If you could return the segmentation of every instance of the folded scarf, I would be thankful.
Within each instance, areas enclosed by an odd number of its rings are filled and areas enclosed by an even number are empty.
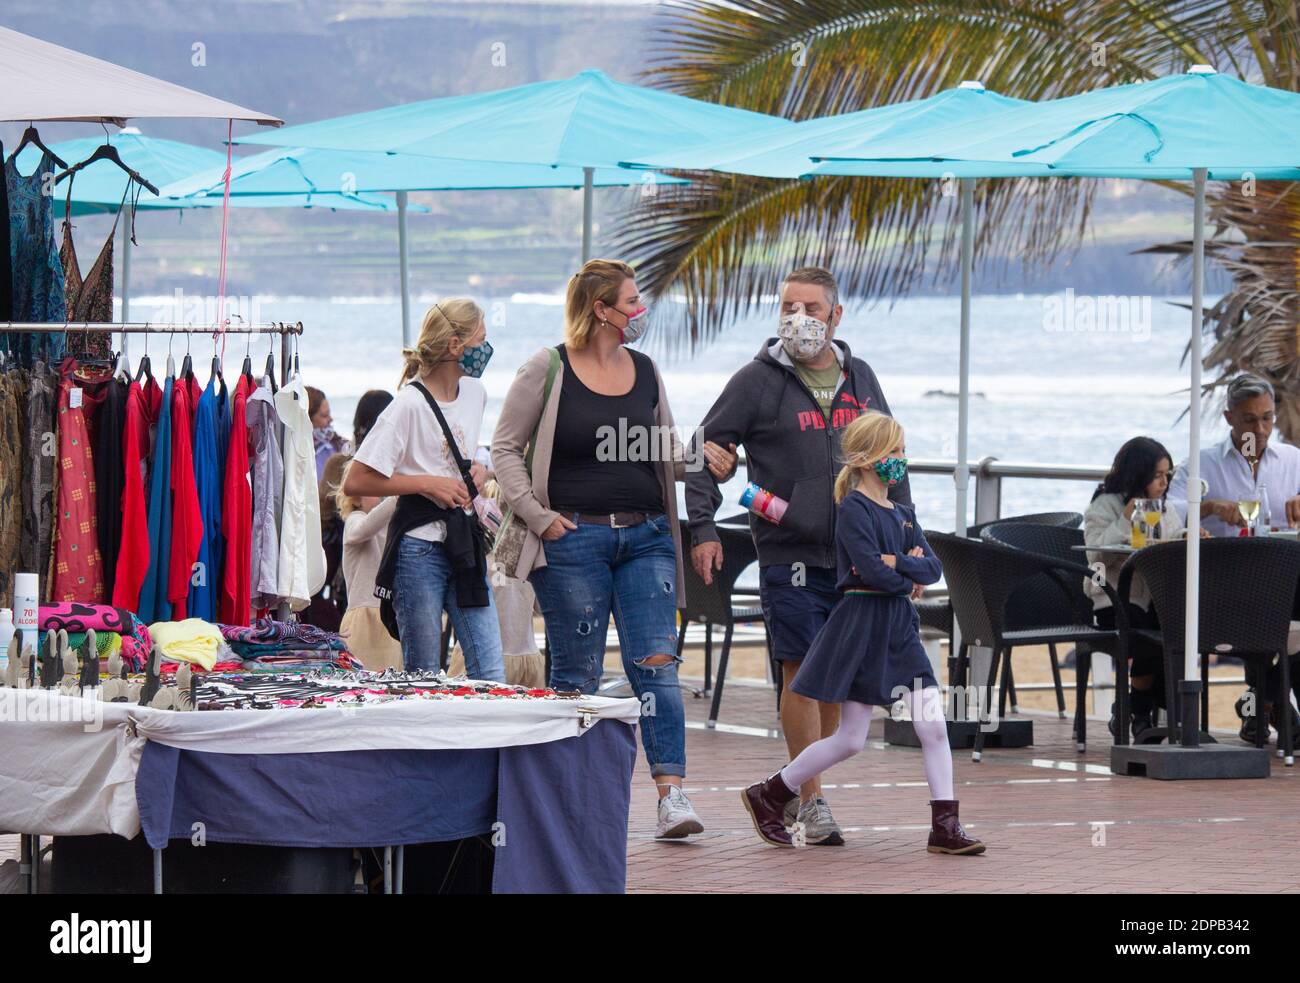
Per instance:
[[[293,641],[257,643],[228,640],[229,647],[242,658],[256,658],[273,655],[287,655],[311,658],[317,655],[327,656],[332,652],[347,651],[347,644],[341,639],[329,642],[311,645]]]
[[[341,637],[336,633],[324,630],[316,626],[299,622],[281,622],[266,618],[254,620],[250,626],[219,625],[221,633],[228,642],[257,643],[276,643],[297,642],[302,644],[296,647],[328,645],[332,647],[344,648]]]
[[[100,659],[105,661],[115,652],[120,652],[122,647],[122,636],[112,632],[102,631],[96,633],[96,648]],[[84,647],[87,635],[85,632],[69,632],[68,639],[70,646],[79,653]],[[38,641],[43,651],[49,631],[40,631]]]
[[[133,671],[143,670],[152,647],[152,640],[148,627],[132,612],[108,605],[73,602],[61,602],[39,607],[39,628],[44,631],[65,630],[71,633],[82,633],[92,628],[98,633],[107,632],[120,634],[122,655]]]
[[[182,662],[190,662],[209,670],[215,665],[224,647],[224,641],[221,633],[215,625],[198,618],[190,618],[178,622],[166,621],[153,623],[149,629],[154,640],[161,650],[165,658]]]

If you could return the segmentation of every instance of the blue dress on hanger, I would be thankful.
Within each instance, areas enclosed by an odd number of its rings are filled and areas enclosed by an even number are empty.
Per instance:
[[[216,618],[220,586],[221,483],[218,462],[217,414],[215,383],[210,379],[197,404],[193,449],[193,465],[202,526],[202,533],[197,560],[200,565],[201,577],[192,578],[187,600],[187,616],[214,622]]]
[[[139,617],[147,623],[171,620],[172,606],[167,598],[167,589],[172,525],[171,464],[171,398],[175,379],[170,374],[164,382],[162,399],[154,442],[154,453],[149,476],[149,495],[147,511],[150,560],[140,594]]]
[[[65,322],[66,306],[64,273],[54,236],[53,195],[44,193],[46,180],[52,180],[55,164],[48,154],[42,153],[36,169],[28,176],[21,175],[13,156],[4,162],[4,173],[9,206],[10,258],[12,277],[12,320],[19,322]],[[5,348],[18,354],[25,364],[39,357],[51,365],[62,361],[66,347],[64,334],[38,334],[14,332],[0,336]]]

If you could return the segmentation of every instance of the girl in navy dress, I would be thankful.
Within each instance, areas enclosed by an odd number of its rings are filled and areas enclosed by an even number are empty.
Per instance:
[[[912,507],[889,501],[886,491],[906,475],[903,429],[892,417],[871,410],[860,415],[846,429],[841,440],[845,463],[837,478],[834,493],[839,506],[836,530],[838,588],[843,595],[814,641],[792,685],[796,692],[821,702],[841,704],[841,721],[835,734],[813,743],[777,774],[741,792],[760,838],[779,847],[795,845],[784,823],[784,805],[798,796],[799,786],[864,749],[874,706],[890,706],[901,699],[909,704],[914,727],[922,745],[925,772],[932,799],[932,827],[927,848],[931,853],[982,854],[985,845],[966,834],[958,819],[958,803],[953,798],[952,764],[941,694],[919,636],[919,618],[910,597],[916,587],[939,581],[942,567],[926,541]]]

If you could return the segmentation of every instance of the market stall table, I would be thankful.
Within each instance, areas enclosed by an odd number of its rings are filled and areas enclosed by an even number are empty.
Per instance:
[[[574,699],[416,699],[356,707],[178,712],[64,696],[45,690],[0,690],[0,828],[25,834],[78,837],[109,833],[129,839],[141,834],[165,867],[168,842],[190,841],[198,829],[209,843],[324,849],[403,846],[491,836],[494,855],[493,892],[622,892],[625,883],[627,818],[639,701],[589,697]]]

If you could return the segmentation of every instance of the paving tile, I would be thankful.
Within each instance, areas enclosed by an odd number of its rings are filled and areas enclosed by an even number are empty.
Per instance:
[[[655,795],[643,760],[637,764],[629,829],[628,892],[786,893],[859,891],[874,893],[1140,893],[1241,892],[1300,893],[1300,855],[1284,847],[1300,836],[1297,773],[1275,761],[1270,779],[1238,782],[1163,782],[1110,775],[1104,724],[1090,721],[1091,740],[1085,753],[1076,753],[1070,722],[1033,714],[1036,746],[1018,749],[986,748],[983,763],[973,764],[967,752],[954,752],[954,778],[964,823],[989,844],[989,853],[977,858],[939,856],[925,852],[929,812],[920,750],[883,745],[879,720],[863,753],[823,775],[824,793],[842,827],[859,827],[846,835],[846,846],[780,850],[759,842],[735,789],[768,776],[788,760],[783,739],[694,728],[687,729],[688,776],[685,783],[708,829],[687,851],[652,841]],[[770,688],[727,684],[720,721],[742,727],[776,727]],[[707,713],[707,701],[686,698],[687,721],[702,722]],[[1104,846],[1094,846],[1095,823],[1104,823]]]

